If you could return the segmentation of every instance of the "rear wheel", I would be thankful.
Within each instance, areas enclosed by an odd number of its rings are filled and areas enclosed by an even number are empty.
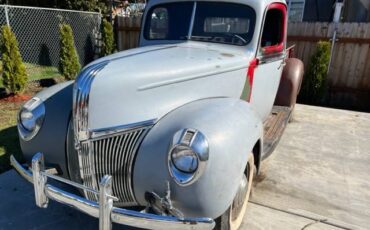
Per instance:
[[[237,230],[240,226],[243,220],[246,210],[249,198],[251,192],[252,184],[254,173],[254,158],[253,153],[249,154],[248,162],[246,167],[245,172],[240,183],[238,191],[231,205],[228,209],[223,215],[216,219],[216,225],[215,229],[220,230]]]

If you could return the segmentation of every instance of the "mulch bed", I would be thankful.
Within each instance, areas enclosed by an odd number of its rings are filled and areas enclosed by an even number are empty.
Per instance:
[[[9,94],[11,95],[5,96],[5,97],[0,99],[1,102],[5,102],[16,103],[24,102],[30,99],[31,99],[32,96],[28,95],[23,95],[25,94],[19,95]]]
[[[33,82],[29,82],[26,89],[24,93],[17,95],[12,94],[8,94],[4,88],[1,88],[0,91],[0,103],[17,103],[24,102],[28,100],[36,93],[42,90],[42,88],[39,82],[37,81],[31,81]]]
[[[27,101],[32,98],[32,96],[40,91],[44,88],[52,86],[59,83],[63,82],[63,78],[61,77],[56,77],[58,78],[43,79],[39,80],[31,81],[27,83],[27,87],[24,93],[17,95],[12,94],[8,94],[4,88],[0,88],[0,104],[1,102],[8,103],[19,103]]]

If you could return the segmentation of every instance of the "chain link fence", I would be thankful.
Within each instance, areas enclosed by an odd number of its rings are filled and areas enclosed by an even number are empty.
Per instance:
[[[26,64],[27,71],[30,76],[30,80],[39,78],[38,74],[42,74],[46,71],[50,75],[58,75],[59,55],[60,48],[59,39],[59,26],[62,22],[70,24],[73,30],[76,48],[79,55],[81,65],[84,66],[93,60],[99,51],[97,46],[100,35],[101,13],[75,11],[56,9],[0,5],[0,26],[9,25],[16,36],[19,43],[19,47],[23,60]],[[42,68],[42,73],[39,72]]]

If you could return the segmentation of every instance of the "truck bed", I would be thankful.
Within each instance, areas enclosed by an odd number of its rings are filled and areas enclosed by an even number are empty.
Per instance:
[[[278,106],[274,106],[270,115],[264,123],[264,144],[263,148],[262,159],[266,159],[274,150],[279,142],[282,135],[286,127],[289,122],[293,109],[290,107]]]

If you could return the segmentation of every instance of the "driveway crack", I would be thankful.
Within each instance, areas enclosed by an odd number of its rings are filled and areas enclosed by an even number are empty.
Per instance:
[[[249,201],[249,203],[266,208],[285,213],[296,216],[314,221],[314,222],[308,224],[301,229],[302,230],[304,230],[308,228],[308,227],[318,223],[320,223],[331,226],[341,229],[346,230],[352,230],[353,228],[341,225],[342,224],[334,223],[333,222],[326,219],[320,219],[316,218],[306,215],[298,213],[295,213],[295,212],[282,209],[278,208],[268,205],[260,203],[253,201]]]
[[[318,223],[320,223],[327,224],[325,222],[329,220],[325,219],[320,219],[322,220],[317,220],[313,222],[307,224],[300,230],[304,230],[309,229],[307,228]]]

